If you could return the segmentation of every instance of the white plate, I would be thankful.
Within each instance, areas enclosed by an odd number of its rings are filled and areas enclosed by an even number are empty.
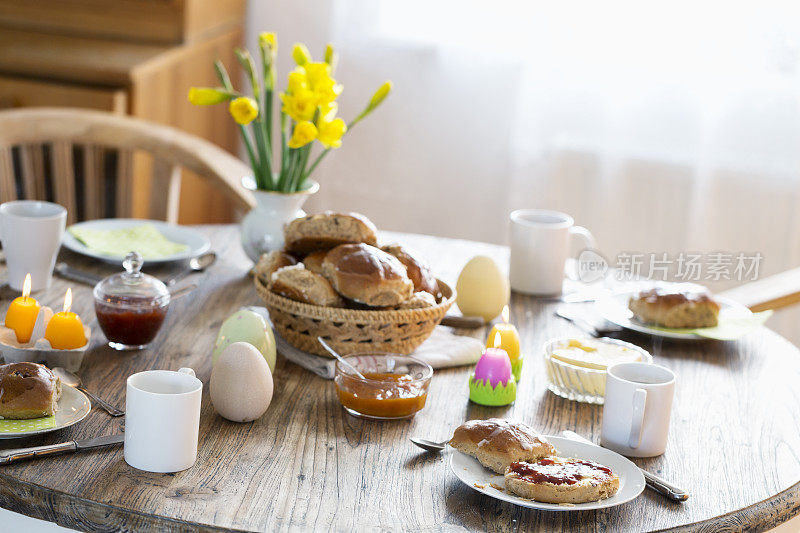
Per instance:
[[[89,413],[91,409],[91,404],[88,398],[81,392],[69,386],[62,385],[62,395],[58,402],[58,409],[55,414],[54,419],[54,426],[42,429],[33,429],[25,431],[21,431],[7,432],[0,428],[0,439],[12,439],[32,436],[50,432],[66,428],[79,422],[85,418]],[[21,423],[33,423],[33,421],[17,421]]]
[[[641,322],[635,319],[632,312],[628,308],[628,303],[631,297],[637,295],[641,290],[634,290],[610,294],[600,298],[595,303],[596,310],[602,317],[611,322],[630,330],[666,338],[691,340],[696,339],[705,339],[705,337],[692,333],[686,333],[655,328]],[[720,323],[728,319],[752,317],[752,312],[746,307],[738,303],[719,296],[713,296],[720,305],[719,319]]]
[[[557,448],[560,457],[571,457],[594,461],[611,469],[620,478],[620,488],[614,496],[600,501],[569,505],[546,503],[520,498],[504,490],[499,490],[491,486],[491,482],[501,487],[505,486],[504,477],[482,466],[475,458],[454,450],[450,462],[451,470],[466,485],[488,496],[524,507],[543,510],[562,511],[592,510],[616,506],[632,500],[641,494],[645,487],[644,475],[634,463],[613,451],[597,446],[574,441],[563,437],[547,436],[547,440]]]
[[[185,260],[198,256],[210,249],[210,242],[208,238],[197,230],[188,227],[170,224],[162,221],[139,219],[99,219],[78,223],[69,227],[75,227],[99,230],[114,230],[147,224],[151,224],[169,240],[174,242],[188,245],[188,250],[159,258],[146,260],[146,264],[154,264]],[[65,230],[62,241],[63,246],[74,252],[110,263],[120,264],[125,257],[100,254],[88,248],[68,231]]]

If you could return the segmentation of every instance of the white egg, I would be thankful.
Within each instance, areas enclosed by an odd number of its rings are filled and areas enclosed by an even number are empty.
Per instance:
[[[488,322],[497,317],[510,299],[510,288],[507,276],[503,274],[500,268],[492,258],[487,256],[474,256],[463,268],[458,278],[456,288],[458,306],[464,316],[481,316]]]
[[[210,380],[210,398],[215,409],[222,417],[235,422],[247,422],[255,420],[264,414],[271,402],[274,387],[272,375],[269,366],[259,350],[247,342],[234,342],[223,350],[213,368]]]

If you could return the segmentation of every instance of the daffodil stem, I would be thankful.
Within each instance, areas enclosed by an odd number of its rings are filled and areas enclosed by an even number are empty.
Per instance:
[[[303,148],[294,149],[294,159],[292,171],[288,183],[288,192],[292,192],[296,191],[296,186],[297,176],[299,171],[302,166]]]
[[[269,183],[271,180],[271,167],[268,154],[266,152],[266,143],[263,134],[261,120],[256,120],[251,123],[254,136],[254,140],[259,154],[260,170],[261,179],[256,182],[259,189],[268,189]]]
[[[243,141],[247,150],[249,158],[251,163],[251,167],[254,171],[254,174],[257,174],[257,169],[258,167],[257,162],[252,146],[248,137],[244,126],[239,125],[239,127]],[[258,183],[258,177],[257,175],[253,177],[256,179],[256,183]]]
[[[254,178],[258,186],[260,181],[259,172],[260,166],[247,133],[246,129],[243,125],[239,125],[239,129],[249,157],[254,174]],[[217,59],[214,63],[215,72],[217,77],[224,88],[231,93],[235,92],[228,74],[222,62]]]
[[[282,192],[288,192],[291,185],[291,177],[296,163],[297,149],[290,149],[287,151],[286,166],[285,171],[281,177],[277,189]]]
[[[302,181],[303,183],[310,176],[319,164],[324,158],[331,150],[330,148],[327,148],[317,157],[310,167],[306,173],[305,171]],[[347,125],[347,129],[344,134],[345,135],[359,122],[373,110],[369,108],[366,109]]]
[[[304,175],[303,180],[304,181],[310,176],[325,156],[329,153],[331,149],[327,148],[317,157],[308,170]]]
[[[299,165],[293,181],[292,191],[300,191],[306,179],[306,175],[304,170],[308,162],[312,146],[311,142],[301,149],[302,151]]]
[[[285,113],[281,112],[281,163],[278,190],[281,190],[280,186],[285,180],[288,164],[287,134],[286,132],[287,120]]]

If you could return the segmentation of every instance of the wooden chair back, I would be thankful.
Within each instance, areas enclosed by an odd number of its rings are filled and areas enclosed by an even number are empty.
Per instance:
[[[249,167],[231,154],[205,140],[170,127],[115,114],[71,108],[29,108],[0,111],[0,203],[17,199],[36,199],[56,202],[68,208],[68,222],[99,218],[132,216],[133,197],[144,198],[148,212],[137,214],[177,223],[181,169],[192,171],[214,185],[240,208],[249,209],[255,205],[253,195],[241,186],[241,178],[251,173]],[[144,167],[149,164],[150,172],[144,172]]]

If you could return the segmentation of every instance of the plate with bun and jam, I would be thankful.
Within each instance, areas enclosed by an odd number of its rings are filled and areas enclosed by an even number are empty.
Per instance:
[[[501,419],[471,420],[458,427],[449,443],[456,450],[451,456],[450,467],[458,479],[475,490],[491,497],[525,507],[552,511],[593,510],[621,505],[639,496],[646,486],[644,476],[634,463],[613,451],[597,446],[560,437],[540,435],[524,423]]]

